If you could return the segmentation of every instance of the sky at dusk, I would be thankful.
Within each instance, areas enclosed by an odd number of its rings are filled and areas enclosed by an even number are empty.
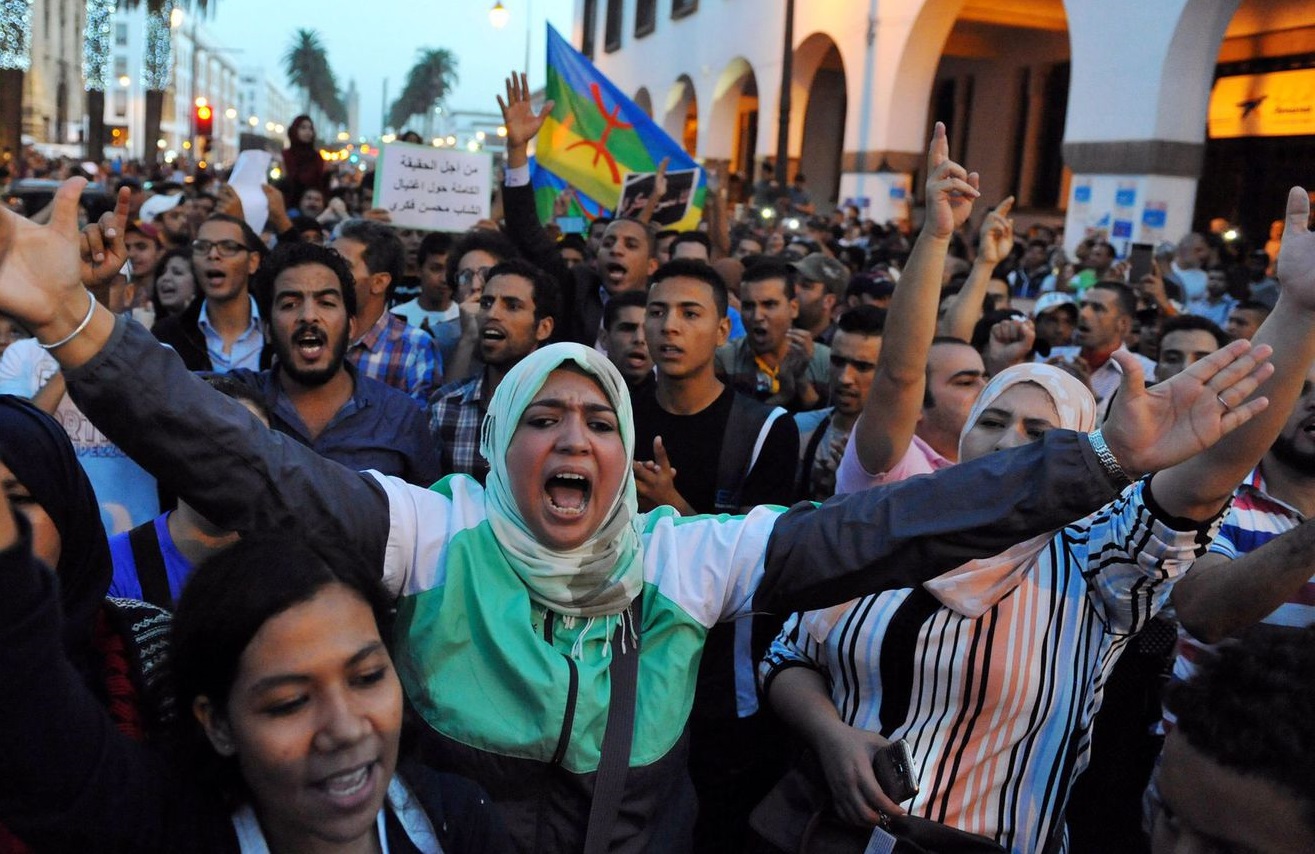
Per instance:
[[[222,46],[242,50],[229,56],[239,67],[261,65],[295,98],[282,70],[282,58],[297,28],[317,29],[342,88],[353,78],[360,93],[361,133],[369,136],[380,132],[385,78],[390,102],[400,94],[408,72],[420,48],[447,48],[457,56],[459,83],[447,99],[449,109],[497,111],[495,96],[502,91],[505,74],[524,65],[527,16],[531,33],[531,87],[543,85],[545,20],[570,38],[574,0],[501,0],[511,19],[501,31],[491,25],[488,13],[495,0],[210,0],[213,11],[203,25]]]

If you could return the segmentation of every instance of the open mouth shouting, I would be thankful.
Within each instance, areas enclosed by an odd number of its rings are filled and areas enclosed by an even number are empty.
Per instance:
[[[303,360],[310,362],[317,361],[325,353],[327,342],[327,333],[315,326],[300,326],[293,336],[292,342],[296,351]]]
[[[603,268],[604,277],[609,283],[618,284],[623,282],[627,276],[628,270],[623,263],[612,261],[605,264]]]
[[[588,476],[578,471],[562,470],[548,476],[544,490],[549,508],[553,514],[566,519],[573,519],[582,516],[588,507],[592,492],[593,484]]]
[[[312,783],[312,788],[316,790],[337,810],[349,811],[359,808],[373,799],[380,783],[380,762],[372,761],[365,764],[336,773]]]

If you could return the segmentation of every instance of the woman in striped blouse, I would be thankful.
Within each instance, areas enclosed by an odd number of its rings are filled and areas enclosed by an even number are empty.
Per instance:
[[[876,749],[899,738],[908,740],[921,789],[906,806],[909,813],[995,839],[1013,852],[1041,852],[1064,843],[1062,816],[1072,782],[1086,765],[1092,725],[1104,683],[1128,638],[1166,603],[1172,583],[1210,543],[1231,487],[1269,444],[1298,389],[1310,348],[1304,344],[1265,386],[1273,407],[1242,430],[1250,436],[1220,456],[1213,450],[1128,487],[1117,499],[1091,516],[1054,533],[1019,544],[994,558],[972,561],[918,586],[887,590],[823,611],[795,614],[788,620],[760,668],[764,691],[775,709],[818,755],[836,814],[854,824],[875,825],[881,815],[905,812],[882,792],[871,769]],[[1088,389],[1056,368],[1028,363],[1005,370],[987,386],[966,421],[958,455],[961,463],[1038,439],[1049,428],[1091,429],[1095,404]],[[980,500],[993,500],[985,484]]]

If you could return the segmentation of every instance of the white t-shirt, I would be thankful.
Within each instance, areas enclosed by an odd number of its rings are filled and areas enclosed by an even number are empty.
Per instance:
[[[443,311],[429,311],[422,308],[419,304],[419,299],[417,298],[394,306],[390,311],[402,317],[411,325],[420,328],[427,323],[430,330],[436,329],[442,323],[457,320],[460,314],[459,305],[453,300],[448,309]]]

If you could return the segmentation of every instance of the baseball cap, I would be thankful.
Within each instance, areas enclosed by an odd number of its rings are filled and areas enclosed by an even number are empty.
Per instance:
[[[820,252],[815,252],[792,264],[806,281],[822,282],[828,292],[838,296],[843,294],[849,279],[849,272],[843,263]]]
[[[1064,309],[1075,318],[1078,316],[1078,307],[1072,296],[1066,293],[1054,292],[1048,292],[1038,297],[1033,310],[1033,317],[1038,318],[1047,312],[1057,309]]]
[[[182,202],[184,197],[180,192],[170,195],[154,195],[142,203],[140,210],[140,217],[143,222],[151,223],[161,214],[172,209]]]

